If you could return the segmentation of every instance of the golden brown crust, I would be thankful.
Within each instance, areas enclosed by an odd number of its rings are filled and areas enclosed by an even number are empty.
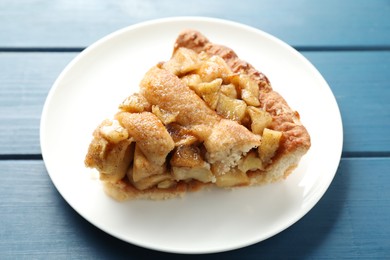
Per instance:
[[[157,104],[166,111],[173,112],[179,111],[175,121],[179,122],[182,125],[206,125],[211,126],[220,120],[216,113],[207,106],[196,93],[192,91],[177,77],[171,73],[163,69],[156,67],[152,67],[146,74],[140,85],[142,95],[153,105]]]
[[[116,119],[121,122],[124,128],[128,131],[129,135],[133,138],[137,145],[149,160],[153,163],[159,165],[163,165],[168,154],[174,147],[174,142],[170,135],[164,126],[158,118],[153,114],[149,112],[135,113],[124,112],[120,112],[116,115]]]
[[[187,192],[194,192],[209,186],[209,184],[196,181],[192,181],[191,183],[179,182],[173,187],[165,189],[160,189],[155,187],[144,190],[139,190],[134,187],[129,183],[123,180],[116,182],[105,182],[103,183],[105,191],[108,195],[119,201],[125,201],[131,199],[140,199],[163,200],[168,199],[176,197],[181,197]]]

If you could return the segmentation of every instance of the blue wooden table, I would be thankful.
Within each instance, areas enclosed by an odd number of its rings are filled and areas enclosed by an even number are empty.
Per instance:
[[[100,38],[120,28],[151,19],[174,16],[205,16],[227,19],[253,26],[276,36],[294,47],[316,66],[330,85],[341,110],[344,128],[344,142],[342,158],[334,180],[323,198],[306,216],[285,231],[267,240],[248,247],[228,252],[202,256],[208,259],[216,258],[281,259],[334,259],[349,258],[372,259],[390,259],[390,46],[390,2],[386,0],[362,1],[290,1],[286,0],[274,1],[186,1],[178,0],[156,1],[147,0],[119,1],[23,1],[1,0],[0,8],[0,259],[38,258],[73,259],[131,259],[155,257],[178,259],[184,256],[152,251],[123,242],[101,231],[82,218],[63,199],[51,182],[42,159],[39,141],[39,122],[44,101],[55,79],[66,65],[84,48]]]

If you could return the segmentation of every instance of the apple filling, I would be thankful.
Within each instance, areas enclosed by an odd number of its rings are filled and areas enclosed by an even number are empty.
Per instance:
[[[272,162],[273,158],[278,152],[280,141],[283,135],[281,131],[271,129],[273,118],[263,107],[259,99],[259,85],[246,74],[233,72],[222,57],[201,52],[199,53],[183,47],[177,49],[170,60],[159,64],[148,71],[141,83],[139,93],[132,94],[119,105],[118,112],[112,119],[103,121],[94,132],[85,161],[86,166],[99,170],[101,181],[114,183],[121,181],[138,190],[159,189],[169,189],[181,183],[189,184],[197,182],[208,184],[214,184],[219,187],[228,187],[250,185],[249,175],[262,174]]]

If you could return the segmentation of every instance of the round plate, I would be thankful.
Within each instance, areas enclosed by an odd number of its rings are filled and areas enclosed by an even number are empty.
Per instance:
[[[317,70],[302,55],[286,44],[265,32],[235,22],[206,18],[183,17],[157,20],[131,26],[113,33],[96,42],[82,52],[65,68],[52,87],[43,109],[40,133],[42,153],[47,170],[55,186],[67,202],[83,217],[100,229],[122,240],[144,247],[162,251],[182,253],[204,253],[219,252],[243,247],[266,239],[287,228],[306,214],[321,198],[330,184],[337,170],[342,150],[342,124],[339,109],[330,88]],[[312,139],[312,146],[295,171],[286,181],[268,185],[230,190],[212,189],[188,194],[184,197],[165,201],[136,200],[119,203],[106,196],[95,171],[85,168],[83,161],[94,129],[104,118],[111,118],[124,98],[138,90],[138,84],[147,70],[159,62],[170,58],[177,35],[183,30],[190,28],[198,30],[213,42],[228,46],[237,52],[241,59],[246,60],[268,76],[274,89],[284,96],[291,107],[300,113],[303,124],[307,127]]]

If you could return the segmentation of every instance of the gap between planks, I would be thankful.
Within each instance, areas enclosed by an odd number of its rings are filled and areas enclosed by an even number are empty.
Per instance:
[[[355,51],[390,51],[390,45],[379,45],[375,46],[292,46],[295,50],[302,52],[334,52],[338,51],[342,52]],[[86,47],[0,47],[0,52],[41,52],[45,53],[58,52],[79,52],[83,51]]]

